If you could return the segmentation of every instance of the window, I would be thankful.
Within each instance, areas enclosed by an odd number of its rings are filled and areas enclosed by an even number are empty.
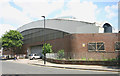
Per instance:
[[[88,51],[104,51],[105,50],[104,47],[104,43],[102,42],[96,42],[92,43],[88,43]]]
[[[115,51],[120,51],[120,42],[116,42],[115,45]]]
[[[104,50],[104,43],[102,41],[101,43],[97,43],[97,50],[99,51],[100,50]]]
[[[91,51],[95,51],[96,49],[96,43],[88,43],[88,50]]]

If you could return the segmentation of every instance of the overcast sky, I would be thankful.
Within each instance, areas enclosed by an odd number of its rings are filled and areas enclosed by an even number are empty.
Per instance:
[[[72,16],[77,18],[78,20],[90,22],[102,22],[107,21],[111,23],[115,29],[116,32],[118,28],[118,1],[120,0],[100,0],[100,2],[97,1],[99,0],[0,0],[0,34],[1,37],[3,33],[4,35],[4,32],[11,29],[15,29],[23,25],[33,21],[39,20],[43,19],[40,17],[43,15],[45,15],[47,19],[55,18],[59,17],[68,16]]]

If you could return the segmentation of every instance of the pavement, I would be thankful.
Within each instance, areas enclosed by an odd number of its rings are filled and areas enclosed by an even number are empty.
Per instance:
[[[71,69],[84,70],[88,70],[101,71],[105,71],[116,72],[120,72],[120,68],[113,66],[115,67],[111,66],[104,66],[90,65],[80,65],[66,64],[58,64],[47,62],[46,63],[44,66],[44,61],[42,59],[36,60],[23,59],[20,59],[16,60],[6,60],[9,61],[17,63],[29,64],[34,65],[48,67],[61,68],[67,69]]]

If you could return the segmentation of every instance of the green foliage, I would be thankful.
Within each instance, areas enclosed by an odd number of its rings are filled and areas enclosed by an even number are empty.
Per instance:
[[[96,59],[88,58],[88,59],[84,57],[85,58],[81,58],[80,60],[87,61],[116,61],[118,59],[115,58],[107,59],[103,58],[105,59]]]
[[[88,61],[94,61],[96,59],[91,58],[88,58]]]
[[[11,49],[13,51],[14,50],[15,52],[15,48],[21,48],[23,43],[22,38],[23,40],[23,38],[22,34],[15,30],[10,30],[10,31],[5,33],[2,38],[2,45],[3,49]]]
[[[64,50],[59,50],[57,54],[58,54],[58,58],[60,59],[64,58]]]
[[[2,42],[2,38],[0,38],[0,42]]]
[[[80,59],[82,60],[88,60],[84,57],[82,58]]]
[[[45,43],[45,44],[43,45],[42,50],[43,50],[43,52],[42,52],[44,54],[44,51],[47,53],[52,53],[52,45],[50,45],[49,43],[48,44]],[[44,47],[46,47],[44,48]],[[45,49],[45,50],[44,50]]]
[[[101,61],[117,61],[117,58],[113,58],[111,59],[104,59]]]

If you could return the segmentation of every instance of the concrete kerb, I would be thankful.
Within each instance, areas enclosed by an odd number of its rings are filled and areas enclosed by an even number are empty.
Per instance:
[[[79,68],[74,66],[74,65],[70,65],[68,66],[64,64],[65,65],[61,64],[57,64],[46,62],[48,63],[44,65],[42,61],[42,63],[40,62],[38,63],[28,63],[30,64],[40,66],[50,67],[59,68],[70,69],[83,70],[88,70],[101,71],[107,71],[116,72],[120,72],[120,70],[115,69],[117,70],[111,69],[103,69],[105,68],[101,69],[100,69],[96,67],[96,69],[94,68],[89,68],[94,65],[90,65],[90,67],[86,66],[88,65],[80,65],[80,66],[84,68]],[[77,66],[79,66],[79,65],[75,65]],[[97,66],[100,67],[102,66]],[[66,68],[66,66],[67,66],[67,67]]]
[[[88,70],[99,71],[103,71],[116,72],[120,72],[120,70],[112,70],[100,69],[95,69],[91,68],[91,69],[84,68],[80,68],[70,67],[58,66],[49,65],[45,64],[46,65],[42,64],[38,64],[32,63],[28,63],[28,64],[40,66],[49,67],[59,68],[70,69],[83,70]]]

